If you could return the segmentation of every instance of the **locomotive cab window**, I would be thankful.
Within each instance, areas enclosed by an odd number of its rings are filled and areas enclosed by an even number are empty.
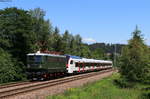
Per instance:
[[[34,61],[34,56],[27,56],[27,60],[30,61]]]

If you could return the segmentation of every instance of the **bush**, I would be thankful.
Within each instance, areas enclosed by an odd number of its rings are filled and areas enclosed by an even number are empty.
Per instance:
[[[150,91],[146,91],[142,93],[141,98],[144,99],[150,99]]]
[[[135,87],[135,83],[134,82],[130,82],[128,81],[124,78],[119,78],[121,79],[116,79],[114,80],[114,84],[120,87],[121,88],[134,88]]]
[[[15,81],[23,80],[25,77],[21,72],[22,71],[20,67],[18,66],[19,62],[18,64],[15,59],[11,59],[13,58],[8,53],[1,49],[0,50],[0,54],[1,52],[0,57],[0,83],[5,83]]]

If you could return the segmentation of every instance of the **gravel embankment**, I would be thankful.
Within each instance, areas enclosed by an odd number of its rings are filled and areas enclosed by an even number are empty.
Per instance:
[[[110,72],[106,72],[108,73],[101,74],[87,78],[85,78],[83,79],[70,82],[61,84],[56,86],[53,86],[41,89],[35,91],[29,92],[22,94],[14,96],[7,98],[8,99],[44,99],[47,97],[45,96],[52,95],[62,93],[66,90],[70,88],[83,86],[84,84],[96,81],[108,76],[109,76],[114,72],[112,71]]]

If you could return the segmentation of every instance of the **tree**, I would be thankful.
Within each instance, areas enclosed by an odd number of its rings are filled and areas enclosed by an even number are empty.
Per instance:
[[[41,8],[36,8],[32,10],[31,10],[28,12],[30,15],[38,20],[43,20],[46,13],[45,14],[45,10],[44,12]]]
[[[35,34],[36,44],[35,42],[36,47],[36,51],[39,50],[44,50],[51,49],[50,45],[51,43],[50,39],[49,38],[50,34],[52,34],[53,30],[53,28],[49,20],[46,20],[44,19],[45,13],[42,9],[38,8],[36,8],[34,9],[29,11],[29,13],[32,17],[33,23],[33,30]]]
[[[137,29],[139,28],[136,25],[136,28],[134,32],[133,31],[133,35],[132,39],[129,40],[128,45],[123,48],[121,58],[121,63],[120,72],[123,77],[130,81],[147,82],[149,82],[150,84],[150,64],[149,49],[147,45],[145,44],[143,39],[141,35],[141,31]]]
[[[70,54],[80,56],[79,52],[80,54],[80,52],[81,51],[77,50],[78,45],[77,45],[74,37],[72,35],[72,38],[70,44]]]
[[[92,52],[92,58],[97,59],[104,59],[104,51],[100,48],[98,48],[93,51]]]
[[[70,35],[70,41],[69,39],[70,45],[70,54],[74,55],[81,56],[81,52],[82,48],[81,47],[83,43],[82,42],[82,37],[81,39],[80,35],[74,35],[76,36]]]
[[[20,9],[18,9],[14,7],[15,8],[7,8],[3,10],[0,10],[0,43],[1,48],[2,48],[10,53],[14,57],[18,60],[23,62],[24,64],[26,61],[26,54],[33,51],[34,49],[34,41],[35,37],[34,33],[32,29],[32,25],[33,25],[31,16],[29,15],[27,11]]]
[[[89,47],[86,45],[82,44],[81,47],[81,52],[80,50],[81,55],[79,56],[87,58],[91,58],[91,53]]]
[[[62,47],[63,49],[62,45],[63,47],[62,42],[62,38],[60,34],[58,33],[60,32],[58,28],[59,27],[55,27],[54,31],[51,35],[50,40],[51,38],[52,45],[51,45],[54,51],[63,51],[63,50]]]
[[[71,33],[70,35],[68,30],[66,30],[62,37],[62,42],[63,46],[62,44],[64,53],[69,54],[70,53],[69,49],[70,51],[70,46],[69,48],[72,36]]]

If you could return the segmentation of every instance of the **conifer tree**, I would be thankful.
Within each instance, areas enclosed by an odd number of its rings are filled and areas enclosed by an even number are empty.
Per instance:
[[[68,30],[66,30],[63,35],[62,38],[62,42],[63,46],[62,44],[64,53],[69,54],[70,53],[69,48],[70,48],[70,44],[72,36],[71,33],[70,35]]]
[[[120,64],[121,66],[120,71],[123,77],[130,81],[141,82],[150,82],[150,68],[149,59],[150,61],[149,53],[149,49],[147,45],[145,44],[141,34],[141,31],[137,29],[139,28],[136,25],[136,28],[134,32],[133,33],[133,37],[129,40],[128,45],[123,48],[122,53],[121,60],[121,64]]]

